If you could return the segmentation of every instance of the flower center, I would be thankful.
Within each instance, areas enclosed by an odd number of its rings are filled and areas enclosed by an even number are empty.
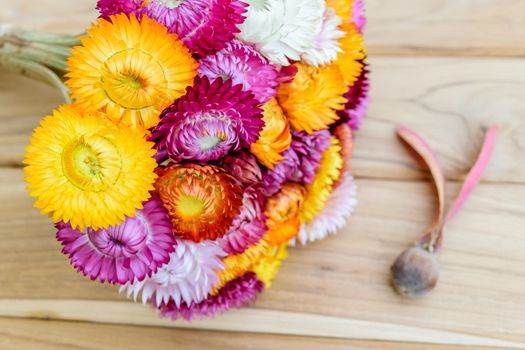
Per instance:
[[[177,8],[180,4],[182,4],[184,0],[157,0],[157,3],[159,3],[163,5],[167,8],[169,9],[173,9]]]
[[[144,88],[146,84],[144,80],[139,77],[129,76],[123,75],[121,78],[121,83],[126,86],[127,86],[132,89],[138,90]]]
[[[158,100],[158,96],[164,96],[167,92],[167,82],[163,68],[160,64],[154,57],[143,51],[138,49],[127,49],[116,53],[106,60],[102,69],[102,86],[109,99],[116,104],[125,108],[132,109],[143,109],[153,106]]]
[[[176,211],[178,216],[186,220],[190,220],[199,217],[205,210],[205,204],[202,199],[198,198],[199,197],[183,195],[179,199],[176,206]]]
[[[100,136],[95,135],[93,136],[85,136],[72,142],[64,148],[62,155],[62,167],[64,174],[72,184],[83,190],[96,192],[103,191],[115,183],[120,175],[121,166],[121,162],[118,151],[110,141]]]
[[[197,140],[197,142],[199,146],[202,151],[206,151],[214,148],[223,140],[217,136],[213,135],[205,135]]]

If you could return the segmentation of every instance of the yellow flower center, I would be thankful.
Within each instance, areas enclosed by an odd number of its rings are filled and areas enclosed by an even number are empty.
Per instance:
[[[80,137],[80,139],[72,142],[64,148],[62,155],[62,167],[64,174],[70,183],[83,190],[97,192],[106,190],[109,186],[114,185],[120,176],[121,164],[120,154],[116,148],[110,141],[103,137],[97,135]]]
[[[108,97],[115,103],[123,107],[130,109],[142,109],[154,106],[159,96],[164,96],[167,86],[167,82],[163,68],[155,58],[149,54],[139,49],[127,49],[116,53],[109,58],[104,64],[102,75],[102,85]]]
[[[138,90],[144,88],[146,84],[140,77],[128,76],[123,76],[121,79],[121,83],[126,86],[127,86],[132,89]]]
[[[176,211],[178,216],[186,220],[190,220],[198,217],[202,215],[205,210],[205,204],[202,199],[192,196],[183,195],[179,199],[176,206]]]

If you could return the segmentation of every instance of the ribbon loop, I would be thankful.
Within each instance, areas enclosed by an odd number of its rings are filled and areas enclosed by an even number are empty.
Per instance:
[[[442,168],[435,154],[425,140],[415,132],[405,127],[399,127],[397,131],[398,136],[413,150],[421,157],[430,171],[436,188],[439,206],[435,216],[427,232],[418,240],[417,244],[424,247],[431,252],[440,251],[442,247],[443,237],[443,229],[448,222],[454,218],[480,181],[483,173],[487,166],[492,155],[495,143],[497,132],[497,128],[493,126],[487,130],[482,148],[475,163],[469,172],[463,184],[461,189],[448,213],[445,218],[445,195],[446,179]]]

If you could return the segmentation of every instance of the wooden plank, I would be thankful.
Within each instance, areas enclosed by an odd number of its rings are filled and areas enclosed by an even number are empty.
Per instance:
[[[353,166],[355,174],[360,177],[405,178],[418,178],[420,173],[412,158],[395,136],[396,125],[405,125],[419,132],[436,151],[449,179],[457,180],[464,177],[473,163],[481,146],[484,128],[494,124],[500,128],[493,159],[484,177],[484,181],[521,183],[525,182],[525,104],[523,98],[525,94],[525,61],[514,59],[415,58],[376,57],[371,59],[372,71],[372,89],[369,116],[357,136]]]
[[[522,57],[525,53],[525,2],[518,0],[452,0],[364,0],[368,8],[369,22],[366,33],[366,39],[372,55],[408,55],[475,56],[484,57],[491,56]]]
[[[4,318],[0,320],[0,347],[4,350],[35,349],[44,350],[107,350],[122,349],[133,350],[154,349],[158,350],[177,349],[192,350],[209,349],[222,350],[239,349],[264,350],[276,347],[289,350],[316,350],[320,348],[330,350],[358,350],[362,349],[391,350],[402,348],[406,350],[461,350],[465,347],[424,344],[404,344],[374,341],[357,341],[310,337],[282,336],[248,333],[198,331],[145,327],[92,324],[72,322],[8,319]],[[502,349],[491,347],[483,349],[490,350]]]
[[[433,55],[490,56],[510,56],[519,57],[525,55],[525,3],[520,0],[457,0],[453,1],[441,0],[365,0],[369,19],[366,35],[370,54],[375,55]],[[68,33],[82,32],[98,15],[94,8],[96,0],[80,0],[65,2],[57,0],[43,0],[36,2],[29,0],[21,0],[15,1],[1,0],[2,11],[0,15],[0,23],[12,23],[29,28],[37,28]]]
[[[1,316],[28,317],[49,320],[65,320],[99,322],[113,324],[157,326],[162,327],[227,331],[299,336],[321,338],[334,338],[348,340],[365,340],[402,342],[406,344],[422,343],[438,345],[484,347],[496,347],[508,349],[525,349],[525,343],[501,340],[485,336],[475,336],[453,332],[430,330],[419,327],[411,327],[373,322],[297,313],[250,309],[234,310],[213,319],[196,320],[191,323],[183,321],[174,322],[166,319],[160,319],[150,310],[140,306],[119,302],[94,302],[75,300],[0,300]]]
[[[368,118],[357,136],[353,171],[358,177],[404,179],[421,179],[424,173],[415,166],[414,160],[404,149],[395,136],[395,125],[403,124],[415,129],[424,136],[438,153],[449,179],[458,180],[464,176],[473,162],[481,144],[483,128],[495,123],[501,128],[494,157],[483,180],[521,183],[525,182],[525,144],[523,140],[525,133],[525,102],[525,61],[514,59],[412,58],[372,57],[372,102]],[[19,165],[31,132],[41,118],[61,103],[59,94],[42,84],[12,75],[6,75],[6,80],[0,80],[0,105],[4,106],[0,111],[0,165]]]
[[[388,267],[399,252],[410,244],[425,227],[432,213],[431,186],[425,182],[360,180],[360,205],[355,215],[340,235],[312,245],[292,250],[273,287],[262,295],[255,307],[262,312],[276,311],[302,315],[301,319],[308,324],[312,319],[309,315],[327,316],[341,321],[360,320],[383,324],[417,327],[425,330],[441,330],[525,342],[525,266],[522,253],[525,249],[525,242],[522,238],[522,228],[525,224],[525,209],[522,204],[525,187],[520,185],[502,184],[483,184],[474,194],[462,213],[447,230],[446,246],[442,257],[443,269],[440,283],[436,291],[426,298],[410,301],[399,298],[388,284]],[[0,172],[0,192],[5,199],[0,202],[0,286],[0,299],[7,300],[37,299],[58,300],[90,300],[125,301],[124,297],[117,293],[116,288],[90,282],[82,278],[69,267],[66,258],[59,253],[59,245],[54,241],[52,225],[46,218],[38,216],[24,190],[20,170],[3,168]],[[458,185],[450,183],[449,195],[458,190]],[[265,328],[266,321],[256,325]],[[91,309],[78,305],[79,310]],[[129,303],[130,311],[135,306]]]

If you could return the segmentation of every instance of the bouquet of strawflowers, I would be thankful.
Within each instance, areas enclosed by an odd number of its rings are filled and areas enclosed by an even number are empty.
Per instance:
[[[352,132],[360,126],[367,104],[368,81],[362,35],[364,23],[362,0],[99,0],[100,17],[82,37],[9,29],[3,31],[0,64],[58,85],[68,102],[43,119],[34,132],[24,161],[29,191],[36,199],[35,206],[54,220],[58,239],[74,267],[91,280],[120,285],[122,293],[158,308],[161,314],[175,319],[207,316],[252,302],[261,291],[270,286],[283,259],[287,258],[287,246],[320,240],[341,229],[356,204],[354,180],[348,173],[352,149]]]

